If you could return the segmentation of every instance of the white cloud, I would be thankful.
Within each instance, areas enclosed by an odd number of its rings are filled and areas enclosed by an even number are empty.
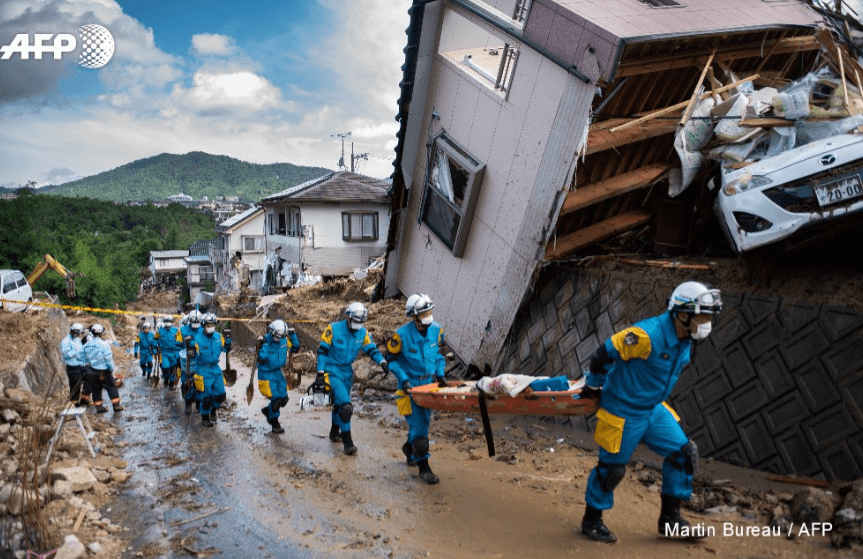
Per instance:
[[[191,51],[195,54],[202,56],[212,55],[219,56],[228,56],[232,54],[236,51],[236,46],[233,38],[219,34],[204,33],[192,35],[192,44]]]
[[[212,73],[205,71],[199,71],[194,74],[192,85],[189,89],[175,83],[171,97],[181,104],[198,111],[207,112],[222,112],[229,110],[244,112],[254,112],[281,106],[281,90],[262,77],[248,71],[238,71],[227,73]]]

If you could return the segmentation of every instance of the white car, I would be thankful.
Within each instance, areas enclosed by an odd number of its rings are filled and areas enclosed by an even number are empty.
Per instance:
[[[7,310],[16,312],[26,310],[27,304],[22,304],[10,303],[5,301],[20,301],[26,303],[32,300],[32,290],[23,273],[17,270],[1,269],[0,274],[0,306]]]
[[[854,222],[863,224],[861,212],[863,208],[863,134],[843,134],[815,141],[761,160],[740,169],[722,169],[721,186],[715,202],[715,210],[724,231],[736,253],[745,252],[787,239],[798,233],[814,236],[820,226],[839,226]]]

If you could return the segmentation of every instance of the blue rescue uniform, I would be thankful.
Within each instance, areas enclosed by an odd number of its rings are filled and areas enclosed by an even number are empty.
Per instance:
[[[90,392],[93,405],[102,405],[102,390],[106,390],[112,403],[116,405],[120,403],[119,393],[115,385],[113,375],[114,365],[112,352],[108,343],[99,337],[94,336],[84,347],[86,357],[89,364]]]
[[[76,402],[81,400],[82,388],[87,360],[81,340],[78,337],[68,334],[61,342],[60,346],[61,352],[65,365],[70,388],[70,401]]]
[[[678,339],[671,314],[666,313],[642,321],[613,335],[605,342],[604,347],[611,364],[606,374],[587,373],[587,386],[603,386],[594,437],[600,446],[599,463],[590,474],[586,495],[586,505],[601,510],[613,507],[613,490],[615,483],[607,483],[609,477],[622,476],[623,470],[638,443],[642,442],[659,455],[665,457],[662,473],[662,494],[687,501],[691,496],[693,467],[682,452],[689,441],[678,423],[679,417],[665,401],[669,397],[682,370],[690,361],[691,339]]]
[[[149,378],[152,371],[155,352],[156,352],[156,342],[153,333],[141,330],[136,337],[134,345],[134,352],[139,358],[139,364],[142,370],[143,376]]]
[[[422,334],[413,321],[400,327],[387,344],[389,370],[396,376],[400,389],[405,381],[409,381],[413,387],[444,379],[445,359],[441,352],[444,336],[443,326],[433,321]],[[402,397],[399,403],[399,410],[406,418],[409,428],[407,443],[411,446],[413,454],[412,459],[418,461],[429,458],[428,444],[419,445],[423,455],[416,455],[417,439],[428,439],[431,411],[419,405],[403,391],[396,392]]]
[[[288,353],[298,353],[300,344],[295,331],[289,331],[288,337],[275,341],[269,332],[265,337],[257,357],[258,363],[258,387],[262,395],[270,400],[269,404],[264,408],[268,421],[272,421],[280,418],[280,409],[288,403],[287,384],[281,369],[285,366],[288,360]]]
[[[178,339],[179,330],[175,327],[166,328],[163,326],[157,330],[154,336],[159,349],[161,350],[161,365],[163,382],[167,383],[176,381],[176,370],[179,366],[179,352],[182,346]]]
[[[181,387],[183,399],[188,402],[197,400],[198,394],[194,386],[193,379],[196,369],[197,357],[187,358],[184,339],[191,335],[190,345],[193,349],[195,342],[195,336],[202,331],[201,327],[193,328],[188,323],[180,328],[176,338],[181,348],[180,354],[181,374]]]
[[[352,364],[361,350],[379,365],[383,362],[383,358],[371,338],[365,327],[355,330],[348,329],[347,320],[329,324],[321,336],[321,341],[317,351],[317,371],[323,371],[329,374],[329,381],[333,392],[334,404],[332,414],[333,425],[337,425],[341,432],[350,432],[350,420],[343,421],[338,412],[339,407],[350,403],[350,394],[353,378],[353,371]]]
[[[201,416],[209,416],[211,411],[220,407],[226,399],[223,374],[219,361],[222,353],[228,353],[232,347],[218,331],[209,336],[201,327],[194,338],[196,353],[196,370],[193,376],[195,389],[198,391],[199,409]]]

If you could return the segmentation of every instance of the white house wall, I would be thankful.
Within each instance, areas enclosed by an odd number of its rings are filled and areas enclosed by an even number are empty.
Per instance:
[[[264,233],[265,220],[263,212],[256,217],[231,230],[229,240],[229,249],[226,255],[228,261],[238,251],[242,252],[242,256],[243,264],[248,265],[250,271],[263,270],[265,258]],[[243,237],[261,237],[261,252],[248,252],[244,250],[243,243]]]
[[[389,205],[366,203],[344,203],[339,205],[327,204],[311,204],[306,202],[301,205],[301,221],[304,227],[309,225],[313,226],[313,247],[307,242],[303,248],[303,261],[306,265],[306,271],[314,275],[348,275],[356,268],[365,268],[371,259],[383,255],[386,251],[386,233],[389,228]],[[343,241],[342,236],[342,212],[358,212],[369,213],[376,212],[378,216],[378,239],[373,241]]]
[[[402,293],[425,292],[434,298],[436,319],[444,325],[448,343],[463,361],[482,367],[493,365],[542,253],[542,244],[562,202],[563,192],[572,172],[595,87],[581,82],[531,49],[522,47],[508,100],[441,56],[435,56],[421,130],[428,129],[432,107],[441,115],[433,130],[445,129],[450,136],[487,165],[464,255],[457,259],[431,231],[417,221],[426,162],[425,140],[419,143],[414,178],[400,246],[397,284]]]

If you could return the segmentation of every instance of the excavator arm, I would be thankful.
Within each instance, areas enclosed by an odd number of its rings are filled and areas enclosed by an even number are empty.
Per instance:
[[[71,272],[50,255],[45,254],[42,260],[34,269],[26,279],[32,288],[37,280],[49,269],[53,270],[63,277],[66,282],[66,289],[68,298],[75,298],[75,287],[74,278],[77,276],[82,276],[85,274]]]

